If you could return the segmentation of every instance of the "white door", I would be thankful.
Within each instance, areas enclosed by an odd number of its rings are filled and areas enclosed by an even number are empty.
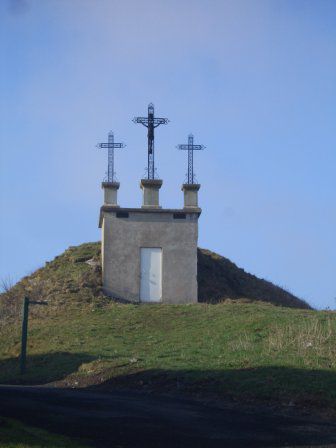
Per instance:
[[[157,302],[161,301],[162,293],[162,248],[141,248],[140,261],[141,259],[141,273],[140,296],[140,300],[144,302]]]

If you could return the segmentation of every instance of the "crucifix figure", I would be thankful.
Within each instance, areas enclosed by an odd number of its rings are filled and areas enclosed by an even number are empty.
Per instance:
[[[190,184],[194,184],[195,177],[194,173],[193,164],[193,151],[196,150],[201,150],[205,149],[205,145],[196,145],[192,142],[194,138],[192,134],[189,134],[188,139],[188,144],[180,144],[176,147],[181,150],[188,150],[188,175],[187,173],[188,178],[187,183]]]
[[[170,121],[166,118],[160,118],[154,117],[154,106],[151,102],[148,106],[148,117],[135,117],[133,120],[134,123],[139,123],[143,125],[148,128],[148,179],[154,179],[155,175],[154,158],[154,129],[162,124],[166,124]]]
[[[114,149],[119,148],[124,148],[126,145],[122,143],[115,143],[114,140],[114,135],[112,131],[111,130],[108,134],[108,142],[106,143],[100,143],[96,146],[103,149],[108,148],[108,165],[107,178],[107,182],[114,182],[116,181],[114,167]]]

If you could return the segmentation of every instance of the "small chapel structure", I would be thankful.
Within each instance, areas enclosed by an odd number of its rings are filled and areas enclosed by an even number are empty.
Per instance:
[[[99,226],[102,230],[102,278],[104,292],[109,296],[131,302],[156,302],[176,304],[198,302],[197,271],[198,221],[201,213],[198,203],[198,192],[201,186],[194,182],[192,155],[194,149],[203,149],[203,145],[194,145],[189,135],[188,145],[179,145],[179,149],[188,149],[188,182],[183,184],[184,206],[180,209],[168,209],[160,207],[159,192],[163,181],[154,177],[154,128],[169,120],[154,117],[154,106],[150,104],[148,110],[148,117],[139,117],[133,121],[142,124],[148,128],[148,177],[139,181],[142,192],[142,206],[138,208],[125,208],[118,205],[117,195],[120,184],[115,179],[113,169],[113,149],[123,144],[115,144],[110,132],[108,143],[97,146],[109,149],[109,168],[107,181],[102,182],[104,193],[104,203],[100,210]]]

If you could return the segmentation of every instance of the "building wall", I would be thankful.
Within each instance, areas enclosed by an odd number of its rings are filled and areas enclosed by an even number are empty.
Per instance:
[[[174,214],[170,212],[165,213],[163,209],[158,213],[140,210],[136,212],[130,212],[128,218],[116,218],[116,212],[103,212],[102,233],[103,279],[104,290],[108,295],[138,303],[140,294],[140,247],[162,247],[162,303],[188,303],[197,302],[197,251],[198,229],[198,213],[186,213],[186,219],[174,219]]]

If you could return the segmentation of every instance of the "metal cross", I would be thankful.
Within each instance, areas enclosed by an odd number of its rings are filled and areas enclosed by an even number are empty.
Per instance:
[[[162,124],[166,124],[170,121],[166,118],[160,118],[154,117],[154,106],[151,102],[148,106],[148,117],[135,117],[133,120],[134,123],[139,123],[143,125],[148,128],[148,135],[147,133],[148,139],[148,179],[154,179],[155,175],[154,159],[154,129]]]
[[[176,147],[181,150],[188,150],[188,179],[187,183],[189,184],[193,184],[195,179],[193,165],[193,151],[196,150],[201,150],[205,149],[205,145],[194,145],[193,140],[194,138],[192,134],[189,134],[188,139],[188,144],[180,144]]]
[[[107,181],[110,182],[114,182],[116,181],[114,167],[114,149],[118,148],[122,148],[126,147],[126,145],[122,143],[115,143],[114,140],[114,135],[112,131],[111,130],[108,134],[108,142],[106,143],[100,143],[96,146],[103,149],[108,148],[108,162]]]

